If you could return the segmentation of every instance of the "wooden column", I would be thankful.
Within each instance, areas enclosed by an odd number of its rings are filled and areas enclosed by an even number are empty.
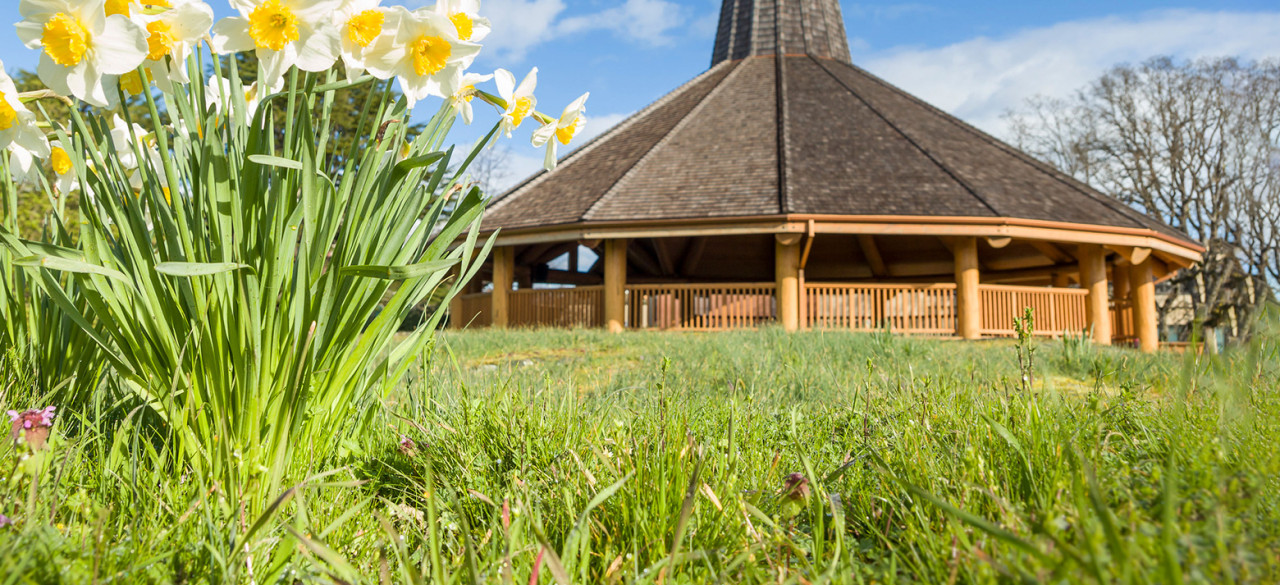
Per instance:
[[[1157,351],[1159,347],[1158,328],[1158,318],[1156,306],[1153,260],[1149,258],[1138,264],[1132,266],[1130,270],[1130,284],[1132,292],[1134,328],[1139,341],[1139,349],[1145,353],[1151,353]]]
[[[776,238],[775,251],[775,261],[776,291],[778,306],[778,320],[786,332],[797,332],[800,327],[800,261],[801,249],[800,244],[801,234],[778,234]]]
[[[463,328],[465,318],[463,316],[462,296],[467,292],[465,286],[458,290],[456,295],[450,300],[449,311],[449,328],[456,330]],[[452,278],[456,280],[461,278],[461,271],[459,267],[455,266],[451,271]]]
[[[960,237],[955,240],[954,248],[955,274],[957,287],[956,294],[956,335],[962,338],[972,340],[981,338],[981,319],[982,311],[979,284],[980,280],[977,241],[976,237]]]
[[[491,298],[491,323],[493,328],[505,328],[509,325],[510,296],[514,275],[514,249],[510,247],[493,247],[493,288]]]
[[[611,239],[604,241],[604,314],[605,326],[610,332],[619,333],[625,330],[625,290],[627,274],[627,239]]]
[[[1112,341],[1111,318],[1109,300],[1109,285],[1107,275],[1105,250],[1100,245],[1082,245],[1079,249],[1079,261],[1081,285],[1089,293],[1086,299],[1086,324],[1091,329],[1093,342],[1100,345],[1110,345]]]

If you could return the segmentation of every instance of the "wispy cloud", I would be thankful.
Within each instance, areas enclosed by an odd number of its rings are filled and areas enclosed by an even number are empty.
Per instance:
[[[1068,96],[1119,63],[1135,63],[1157,55],[1170,55],[1181,58],[1232,56],[1257,59],[1280,56],[1280,12],[1245,13],[1168,10],[1147,13],[1136,17],[1115,17],[1064,22],[1046,27],[1027,29],[1002,38],[981,37],[938,48],[904,48],[872,53],[859,61],[865,68],[931,103],[999,136],[1007,131],[1001,114],[1035,95]]]
[[[500,183],[494,186],[501,192],[523,181],[531,175],[542,169],[543,157],[540,151],[529,150],[526,144],[515,144],[505,156],[504,161],[508,173]],[[610,113],[587,117],[587,123],[574,139],[574,146],[578,148],[631,116],[633,113]],[[567,153],[561,151],[562,156]]]
[[[569,35],[604,30],[630,41],[656,45],[668,44],[673,40],[675,32],[690,23],[689,8],[677,2],[666,0],[624,0],[619,4],[591,13],[565,16],[566,6],[563,0],[486,0],[484,13],[492,19],[494,31],[504,31],[486,38],[486,50],[504,60],[522,60],[529,50],[539,45]]]

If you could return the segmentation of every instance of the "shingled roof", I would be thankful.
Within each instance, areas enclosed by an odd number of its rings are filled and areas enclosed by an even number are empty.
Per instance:
[[[726,0],[723,6],[712,68],[567,156],[555,171],[537,174],[493,201],[483,223],[486,230],[603,222],[793,215],[932,216],[1011,218],[1154,230],[1194,245],[1187,236],[1144,215],[852,65],[837,0]]]

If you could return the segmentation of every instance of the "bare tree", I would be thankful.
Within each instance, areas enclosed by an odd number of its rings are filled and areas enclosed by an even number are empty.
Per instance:
[[[511,178],[510,161],[511,149],[501,142],[492,147],[484,150],[471,164],[468,169],[468,173],[479,186],[486,196],[496,196],[507,186],[507,182]]]
[[[1273,296],[1278,279],[1276,218],[1280,217],[1278,158],[1280,139],[1280,62],[1243,62],[1233,59],[1178,62],[1163,56],[1136,66],[1125,65],[1114,68],[1069,99],[1036,98],[1007,116],[1017,146],[1203,242],[1208,248],[1203,262],[1173,279],[1174,290],[1190,294],[1197,319],[1208,329],[1227,326],[1229,338],[1247,337],[1254,317]]]

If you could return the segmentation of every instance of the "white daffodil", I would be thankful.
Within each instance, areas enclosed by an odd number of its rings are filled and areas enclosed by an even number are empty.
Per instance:
[[[590,93],[585,93],[565,108],[561,116],[535,131],[532,140],[533,146],[538,147],[546,145],[547,149],[544,166],[547,170],[555,169],[557,158],[557,143],[568,145],[585,124],[585,103]]]
[[[55,175],[55,191],[62,195],[80,189],[80,182],[73,168],[73,163],[68,153],[64,148],[60,140],[54,140],[50,143],[51,151],[49,160]]]
[[[25,178],[31,170],[35,158],[48,158],[50,150],[48,143],[43,132],[37,127],[35,115],[21,102],[18,91],[13,81],[3,70],[3,63],[0,61],[0,149],[9,151],[14,174],[20,179]]]
[[[131,187],[136,191],[143,187],[143,173],[140,167],[140,162],[134,148],[135,140],[140,141],[137,145],[146,158],[146,162],[151,170],[158,174],[162,172],[163,166],[162,158],[154,143],[154,138],[141,126],[135,123],[131,125],[125,122],[119,115],[114,115],[112,122],[112,127],[110,133],[112,144],[113,156],[127,173]]]
[[[212,75],[205,86],[206,99],[213,107],[215,114],[221,114],[224,108],[236,107],[236,103],[230,100],[232,86],[229,79]],[[242,88],[247,111],[245,114],[246,118],[251,118],[256,111],[260,100],[257,82]]]
[[[470,125],[473,119],[473,108],[471,102],[475,95],[475,86],[476,84],[488,81],[494,77],[493,75],[485,75],[470,73],[465,73],[461,79],[461,87],[452,98],[452,103],[457,114],[461,116],[465,124]]]
[[[16,26],[18,36],[27,47],[42,50],[37,72],[44,85],[62,95],[72,95],[92,105],[106,107],[113,101],[110,95],[114,93],[114,77],[137,68],[147,56],[147,45],[144,32],[140,26],[122,14],[107,15],[103,0],[19,0],[19,11],[23,19]]]
[[[366,67],[371,74],[381,79],[395,77],[410,107],[429,96],[445,98],[454,95],[462,85],[463,72],[472,62],[480,50],[480,45],[459,40],[452,24],[444,17],[434,11],[422,10],[412,13],[401,7],[392,8],[397,29],[378,38],[366,52]]]
[[[296,66],[301,70],[311,72],[325,71],[337,61],[340,50],[339,34],[331,22],[333,13],[341,6],[341,0],[229,0],[241,16],[224,18],[214,26],[213,48],[219,54],[254,51],[259,60],[259,81],[268,93],[278,92],[283,86],[284,75],[290,67]]]
[[[143,11],[164,9],[171,8],[174,0],[105,0],[104,7],[105,13],[109,16],[119,14],[127,17],[131,17]]]
[[[186,61],[203,39],[207,37],[214,18],[212,7],[200,0],[172,0],[172,7],[154,14],[143,12],[136,17],[137,21],[145,25],[147,48],[147,58],[144,64],[155,79],[165,78],[181,83],[189,83]],[[166,57],[172,59],[166,64]]]
[[[504,69],[495,70],[495,81],[500,95],[507,104],[506,109],[502,115],[502,130],[509,139],[512,135],[512,131],[518,128],[526,118],[535,111],[537,101],[533,94],[537,84],[537,70],[536,66],[516,87],[512,73]]]
[[[439,0],[435,6],[435,11],[450,20],[454,25],[457,37],[462,41],[480,42],[489,34],[491,27],[489,20],[478,16],[480,8],[480,0]]]
[[[354,79],[362,75],[365,69],[365,52],[385,31],[394,31],[396,26],[394,20],[396,13],[380,6],[382,0],[346,0],[341,8],[334,15],[334,25],[339,31],[341,43],[341,56],[348,79]]]

